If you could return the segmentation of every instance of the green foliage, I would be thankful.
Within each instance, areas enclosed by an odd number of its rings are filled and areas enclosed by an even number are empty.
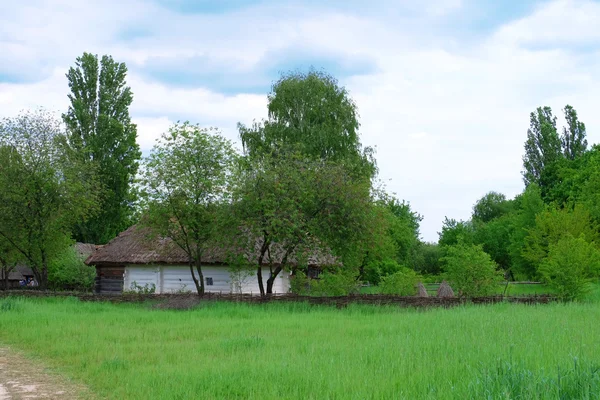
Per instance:
[[[529,231],[535,227],[537,215],[545,210],[545,206],[541,196],[541,189],[535,184],[530,184],[522,194],[515,199],[517,209],[512,218],[512,229],[510,235],[510,242],[508,250],[510,255],[512,272],[518,277],[522,277],[526,279],[532,279],[536,277],[536,273],[537,265],[524,256],[525,242],[525,238],[529,235]]]
[[[265,155],[261,158],[246,158],[247,166],[241,171],[236,188],[232,213],[237,221],[231,225],[246,227],[238,237],[238,245],[249,253],[255,251],[258,239],[260,248],[258,257],[254,262],[271,266],[271,276],[267,283],[266,293],[270,293],[274,279],[282,269],[289,269],[304,265],[311,254],[327,261],[329,249],[348,268],[358,266],[363,250],[364,239],[370,232],[372,207],[369,181],[352,179],[344,165],[336,162],[308,159],[295,151],[283,152],[274,155]],[[272,266],[271,254],[278,254],[278,266]],[[259,286],[263,285],[261,276],[258,276]],[[257,267],[257,274],[262,274],[262,270]]]
[[[31,267],[41,288],[46,288],[47,284],[49,262],[71,244],[70,235],[73,224],[90,216],[97,208],[96,182],[89,173],[64,147],[65,135],[60,125],[51,115],[43,111],[34,112],[24,113],[16,117],[3,120],[0,124],[0,232],[4,245],[8,245],[21,261]]]
[[[471,221],[457,221],[454,219],[448,219],[447,216],[443,222],[442,230],[439,234],[438,244],[442,247],[455,245],[460,242],[467,243],[473,243],[475,230]]]
[[[359,126],[357,108],[345,88],[340,86],[335,78],[323,72],[311,70],[307,73],[295,72],[284,74],[273,86],[268,98],[268,120],[249,128],[239,124],[240,136],[247,154],[251,157],[258,157],[263,153],[271,154],[274,149],[282,145],[297,148],[303,154],[314,159],[342,161],[355,176],[372,177],[376,171],[372,148],[362,148],[358,132]]]
[[[600,252],[595,244],[587,241],[585,236],[575,237],[570,234],[566,234],[556,242],[549,245],[549,251],[547,256],[541,263],[539,271],[543,279],[547,282],[550,287],[554,289],[559,297],[564,300],[580,300],[589,291],[592,280],[600,275]]]
[[[75,230],[75,236],[78,241],[98,244],[106,242],[131,225],[135,195],[132,187],[141,154],[136,140],[137,134],[137,126],[130,121],[129,110],[133,97],[131,90],[126,84],[127,69],[124,63],[115,62],[110,56],[103,56],[99,64],[97,55],[84,53],[69,70],[66,74],[71,92],[69,95],[70,105],[63,118],[68,130],[68,144],[72,152],[78,156],[86,169],[94,168],[103,185],[100,212],[92,218],[85,221],[80,221]]]
[[[440,260],[443,256],[442,248],[436,243],[419,242],[413,250],[411,258],[413,269],[421,274],[431,274],[435,275],[440,273],[442,268],[442,264]]]
[[[395,273],[399,271],[402,267],[397,262],[393,260],[387,259],[388,260],[376,261],[372,260],[368,262],[364,268],[363,273],[361,277],[363,282],[369,282],[370,284],[377,285],[380,283],[381,279],[387,276]]]
[[[154,294],[156,291],[156,286],[154,283],[150,284],[147,283],[143,286],[139,284],[135,281],[133,281],[129,289],[124,290],[125,295],[126,294],[134,294],[147,295]]]
[[[85,264],[84,259],[73,246],[65,249],[54,258],[51,261],[49,265],[48,282],[50,288],[55,290],[92,291],[96,273],[94,267]]]
[[[599,232],[597,227],[592,221],[588,211],[583,206],[577,205],[572,210],[565,208],[561,209],[549,208],[536,216],[536,222],[534,227],[529,230],[529,234],[524,240],[523,257],[534,265],[539,265],[548,255],[551,245],[558,243],[560,239],[569,235],[576,237],[582,237],[589,242],[597,242],[600,238]]]
[[[417,290],[416,286],[420,278],[418,274],[413,270],[406,268],[402,268],[402,269],[390,275],[383,277],[379,286],[382,294],[391,294],[405,296],[412,296],[416,294]]]
[[[502,279],[502,273],[498,271],[496,263],[492,260],[488,254],[484,252],[481,245],[460,243],[446,248],[445,264],[445,274],[452,288],[462,297],[476,297],[488,295],[494,293],[497,286]]]
[[[505,195],[497,192],[489,192],[474,205],[472,217],[473,220],[485,223],[489,222],[510,212],[512,208],[512,202],[508,201]]]
[[[155,234],[171,238],[173,242],[186,252],[198,275],[192,272],[192,276],[199,294],[204,294],[204,281],[201,267],[202,255],[222,237],[221,231],[224,219],[224,209],[231,200],[231,183],[230,178],[236,166],[237,155],[230,141],[222,137],[219,132],[212,129],[204,129],[186,122],[173,125],[157,142],[145,163],[142,180],[147,211],[142,223],[150,228]]]
[[[532,183],[537,183],[540,187],[544,187],[544,173],[546,168],[553,163],[559,160],[562,156],[561,145],[561,141],[556,128],[556,117],[553,115],[550,107],[538,107],[536,111],[531,113],[530,118],[530,127],[527,132],[527,140],[525,143],[525,154],[523,158],[524,168],[523,175],[526,186]]]
[[[562,147],[566,158],[570,160],[574,160],[581,156],[586,152],[587,148],[586,130],[584,122],[579,121],[577,113],[573,107],[569,105],[566,105],[563,111],[565,115],[565,119],[569,128],[563,126],[563,132],[561,138]]]
[[[291,292],[302,295],[319,296],[345,296],[351,294],[357,294],[360,290],[360,283],[356,278],[356,272],[349,269],[341,269],[337,270],[329,270],[321,273],[318,278],[314,279],[308,278],[304,272],[299,270],[295,273],[291,280]]]

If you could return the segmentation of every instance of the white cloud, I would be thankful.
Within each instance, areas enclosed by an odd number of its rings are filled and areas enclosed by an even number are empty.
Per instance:
[[[573,104],[588,127],[589,142],[600,142],[596,95],[600,92],[599,4],[591,1],[560,0],[537,7],[531,15],[509,22],[477,40],[447,39],[445,32],[431,26],[465,7],[459,0],[429,1],[427,9],[415,16],[414,2],[404,3],[404,16],[389,3],[376,14],[375,4],[363,13],[330,7],[309,9],[297,4],[289,10],[281,4],[260,5],[235,12],[212,15],[183,15],[140,1],[94,3],[59,1],[30,1],[32,8],[0,5],[0,50],[14,66],[8,72],[26,72],[27,77],[43,75],[40,82],[16,84],[0,83],[0,114],[13,115],[20,109],[41,105],[62,111],[67,107],[65,70],[83,50],[111,54],[131,67],[129,82],[135,95],[131,113],[138,127],[140,145],[147,151],[172,122],[181,119],[221,128],[228,138],[236,139],[236,122],[249,123],[266,115],[266,96],[246,94],[226,95],[201,87],[183,87],[153,80],[142,72],[150,57],[163,57],[182,62],[191,57],[203,57],[223,67],[222,74],[263,65],[267,55],[284,54],[283,50],[297,47],[353,57],[365,57],[378,65],[372,75],[341,78],[360,108],[364,144],[377,146],[381,176],[391,191],[411,202],[414,209],[425,216],[421,229],[426,240],[436,240],[444,216],[468,219],[473,203],[490,189],[512,196],[522,190],[520,171],[523,142],[529,122],[529,112],[539,105],[551,105],[557,114],[566,103]]]

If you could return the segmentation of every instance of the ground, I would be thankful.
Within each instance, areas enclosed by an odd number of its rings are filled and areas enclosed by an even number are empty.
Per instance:
[[[0,400],[48,399],[72,400],[82,398],[89,398],[89,394],[82,385],[77,385],[58,375],[51,373],[41,366],[39,362],[35,362],[27,358],[20,353],[12,350],[6,347],[0,347]]]

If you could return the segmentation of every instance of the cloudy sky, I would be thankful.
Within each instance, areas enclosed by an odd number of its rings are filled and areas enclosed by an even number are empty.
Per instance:
[[[424,216],[421,229],[423,239],[435,242],[444,216],[467,220],[474,202],[491,189],[511,197],[522,191],[521,160],[530,111],[541,105],[551,106],[558,115],[566,103],[574,106],[587,126],[589,142],[600,143],[600,102],[600,1],[583,0],[532,1],[528,0],[431,0],[420,2],[409,0],[282,1],[270,0],[22,0],[0,2],[0,117],[16,115],[20,110],[42,106],[59,114],[68,107],[66,71],[83,51],[110,55],[129,66],[128,82],[135,95],[130,114],[138,125],[139,143],[146,154],[157,136],[176,120],[186,120],[220,128],[226,136],[237,141],[236,122],[248,123],[266,117],[266,95],[281,71],[314,68],[328,71],[347,87],[360,109],[362,143],[376,147],[381,178],[390,190]]]

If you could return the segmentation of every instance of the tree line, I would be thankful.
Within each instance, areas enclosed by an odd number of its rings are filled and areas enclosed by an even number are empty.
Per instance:
[[[127,67],[109,57],[84,53],[67,72],[70,105],[60,119],[42,110],[28,111],[0,122],[0,263],[4,279],[17,264],[30,265],[41,288],[77,285],[73,277],[84,276],[78,286],[89,286],[90,276],[71,252],[73,241],[104,244],[133,224],[145,225],[156,235],[168,237],[188,255],[190,272],[199,294],[205,293],[201,262],[214,248],[234,249],[229,253],[231,268],[255,273],[262,295],[272,292],[274,280],[284,270],[294,272],[294,291],[348,293],[362,281],[377,285],[391,293],[412,294],[415,282],[427,275],[448,278],[461,295],[487,295],[502,278],[540,280],[556,284],[565,298],[579,298],[588,281],[598,274],[598,262],[598,146],[588,149],[585,127],[571,106],[563,108],[567,125],[559,135],[551,108],[539,108],[532,114],[523,156],[525,192],[510,200],[500,193],[490,192],[475,204],[470,221],[445,220],[438,243],[423,243],[419,236],[420,215],[385,189],[380,183],[374,149],[361,144],[358,108],[345,88],[332,75],[319,71],[283,73],[268,93],[267,118],[249,125],[237,124],[242,152],[216,128],[206,128],[191,122],[175,122],[157,141],[148,157],[143,158],[136,142],[137,130],[128,113],[134,96],[126,81]],[[310,257],[332,257],[317,282],[306,277]],[[269,276],[263,276],[260,266],[269,266]]]

